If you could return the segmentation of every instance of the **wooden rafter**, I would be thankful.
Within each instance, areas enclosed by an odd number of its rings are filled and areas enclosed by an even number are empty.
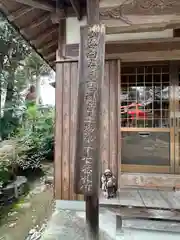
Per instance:
[[[45,1],[31,0],[15,0],[16,2],[26,5],[31,6],[31,7],[39,9],[50,12],[54,12],[55,11],[55,7],[54,6],[50,4]]]
[[[57,43],[57,42],[52,40],[51,42],[50,40],[50,42],[46,44],[42,47],[39,49],[38,50],[39,52],[43,52],[48,50],[50,48],[58,44]]]
[[[72,6],[75,12],[78,19],[79,21],[81,18],[81,14],[80,1],[78,0],[70,0]]]
[[[53,59],[49,61],[39,52],[38,51],[36,47],[35,49],[34,42],[30,40],[29,39],[29,38],[26,33],[22,30],[21,32],[20,29],[16,28],[18,27],[12,23],[12,24],[15,28],[22,36],[23,38],[24,36],[25,41],[28,42],[37,54],[41,54],[40,55],[44,60],[44,61],[52,67],[53,64],[54,66],[54,61]],[[10,13],[3,2],[0,2],[0,10],[3,15],[6,16],[8,21],[11,22],[9,18],[10,15],[11,17],[11,11]],[[41,44],[43,43],[39,43],[39,45]]]
[[[50,18],[50,16],[46,14],[43,14],[42,16],[37,19],[37,18],[34,20],[29,24],[30,23],[26,24],[23,28],[20,29],[23,30],[32,30],[33,28],[37,28],[38,27],[45,22]]]
[[[22,7],[15,11],[11,12],[8,16],[9,21],[14,21],[21,17],[22,16],[33,10],[33,9],[34,8],[25,6],[23,7]]]
[[[34,44],[38,43],[39,44],[43,42],[48,36],[52,34],[56,31],[57,31],[57,27],[53,26],[55,27],[52,27],[50,30],[49,28],[45,31],[43,33],[39,33],[38,36],[35,36],[34,39],[31,39],[31,42]]]
[[[46,56],[45,57],[46,60],[51,60],[53,58],[54,59],[56,55],[56,51],[50,53]]]

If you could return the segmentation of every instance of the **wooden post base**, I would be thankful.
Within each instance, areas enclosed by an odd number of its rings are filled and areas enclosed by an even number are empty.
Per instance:
[[[99,200],[97,195],[92,195],[94,196],[88,196],[85,198],[86,202],[86,214],[87,232],[87,239],[90,240],[99,240]]]

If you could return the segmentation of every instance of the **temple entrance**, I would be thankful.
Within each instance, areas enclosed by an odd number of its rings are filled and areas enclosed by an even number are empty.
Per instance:
[[[179,118],[179,81],[178,70],[174,69],[167,63],[161,63],[157,64],[143,64],[124,66],[122,67],[121,76],[121,148],[121,166],[122,171],[127,172],[161,173],[178,173],[180,168],[179,154],[180,156],[179,145],[180,137]]]

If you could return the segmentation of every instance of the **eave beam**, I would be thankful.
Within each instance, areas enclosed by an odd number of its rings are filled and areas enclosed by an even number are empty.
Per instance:
[[[34,8],[39,9],[50,12],[54,12],[55,11],[55,7],[53,5],[49,4],[44,1],[41,1],[41,2],[37,0],[14,0],[15,2],[30,6]]]
[[[79,21],[81,18],[81,12],[80,1],[78,0],[70,0],[72,7],[75,12],[78,19]]]

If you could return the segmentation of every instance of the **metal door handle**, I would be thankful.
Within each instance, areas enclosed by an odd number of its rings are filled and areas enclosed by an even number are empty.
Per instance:
[[[175,121],[175,126],[178,127],[178,118],[176,116]]]
[[[148,132],[142,132],[138,134],[140,135],[139,136],[143,137],[147,137],[151,134]]]

